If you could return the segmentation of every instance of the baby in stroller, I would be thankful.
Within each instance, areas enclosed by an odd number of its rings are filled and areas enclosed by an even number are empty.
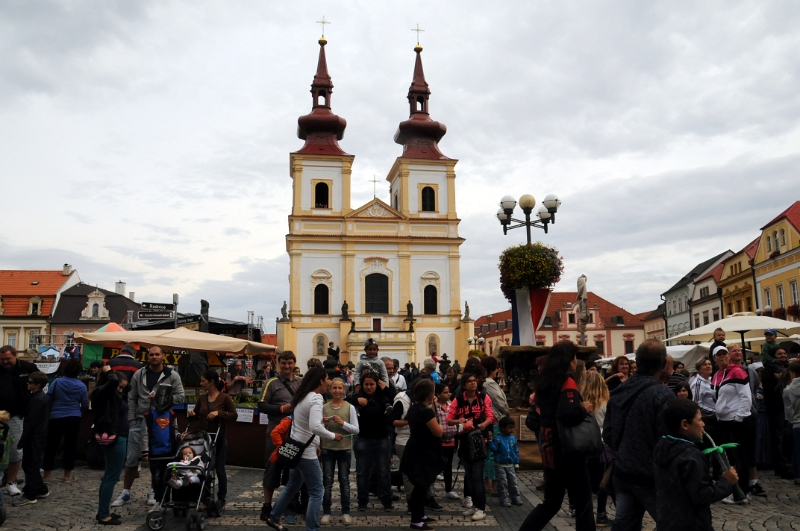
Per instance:
[[[168,483],[173,489],[178,489],[190,484],[198,484],[201,482],[200,475],[205,469],[205,464],[201,456],[195,455],[195,451],[191,446],[187,445],[181,449],[181,460],[179,461],[168,463],[167,467],[172,470],[173,476]]]

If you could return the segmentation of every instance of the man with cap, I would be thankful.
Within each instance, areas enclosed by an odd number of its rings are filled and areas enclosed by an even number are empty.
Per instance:
[[[774,362],[775,360],[774,354],[779,345],[776,341],[777,333],[776,329],[771,328],[764,331],[764,336],[766,341],[762,344],[761,351],[761,362],[765,361]]]
[[[142,363],[135,359],[136,349],[130,344],[125,344],[122,348],[118,355],[110,359],[106,364],[115,372],[120,372],[126,375],[127,382],[131,382],[134,374],[142,367]]]
[[[732,364],[727,347],[718,346],[713,350],[714,360],[718,369],[712,378],[711,384],[717,395],[715,408],[722,440],[716,443],[735,443],[739,445],[729,453],[739,476],[739,485],[745,494],[749,491],[750,461],[752,450],[754,428],[751,413],[752,398],[748,375],[741,366]],[[723,502],[742,504],[747,503],[747,497],[740,498],[733,494]]]

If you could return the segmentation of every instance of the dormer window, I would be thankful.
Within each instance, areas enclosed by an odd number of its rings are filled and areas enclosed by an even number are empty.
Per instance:
[[[42,299],[38,297],[33,297],[29,300],[29,304],[28,315],[31,316],[40,316],[42,313]]]
[[[772,246],[771,237],[768,235],[766,240],[768,253],[772,251]]]

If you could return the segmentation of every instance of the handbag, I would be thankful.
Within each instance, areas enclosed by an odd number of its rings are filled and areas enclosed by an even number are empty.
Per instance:
[[[279,462],[283,464],[286,468],[293,469],[298,465],[304,451],[311,443],[315,436],[312,432],[311,436],[305,444],[301,443],[294,439],[291,435],[284,440],[277,450]]]
[[[603,445],[599,426],[593,414],[587,414],[581,422],[574,426],[569,426],[565,425],[559,420],[557,424],[562,453],[566,456],[579,455],[585,458],[592,458],[597,457],[603,452]]]

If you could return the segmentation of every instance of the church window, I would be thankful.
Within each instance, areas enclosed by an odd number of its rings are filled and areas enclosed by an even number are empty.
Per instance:
[[[329,288],[324,284],[318,284],[314,289],[314,314],[319,315],[325,315],[329,314]]]
[[[436,315],[438,312],[437,306],[438,304],[438,295],[436,287],[432,285],[429,285],[424,288],[424,314],[429,315]]]
[[[365,277],[365,313],[370,314],[389,314],[389,280],[387,276],[379,273],[373,273]]]
[[[418,96],[416,101],[417,107],[416,105],[416,110],[421,112],[425,112],[425,100],[422,96]]]
[[[399,198],[398,193],[395,193],[394,196],[394,206],[395,210],[399,210]]]
[[[320,90],[317,95],[317,105],[321,106],[325,106],[326,104],[326,93],[324,90]]]
[[[95,303],[92,307],[92,317],[99,317],[99,304]]]
[[[315,186],[315,208],[329,208],[329,188],[327,183],[317,183]]]
[[[422,211],[431,212],[436,211],[435,200],[435,192],[433,188],[429,186],[427,186],[422,189]]]

